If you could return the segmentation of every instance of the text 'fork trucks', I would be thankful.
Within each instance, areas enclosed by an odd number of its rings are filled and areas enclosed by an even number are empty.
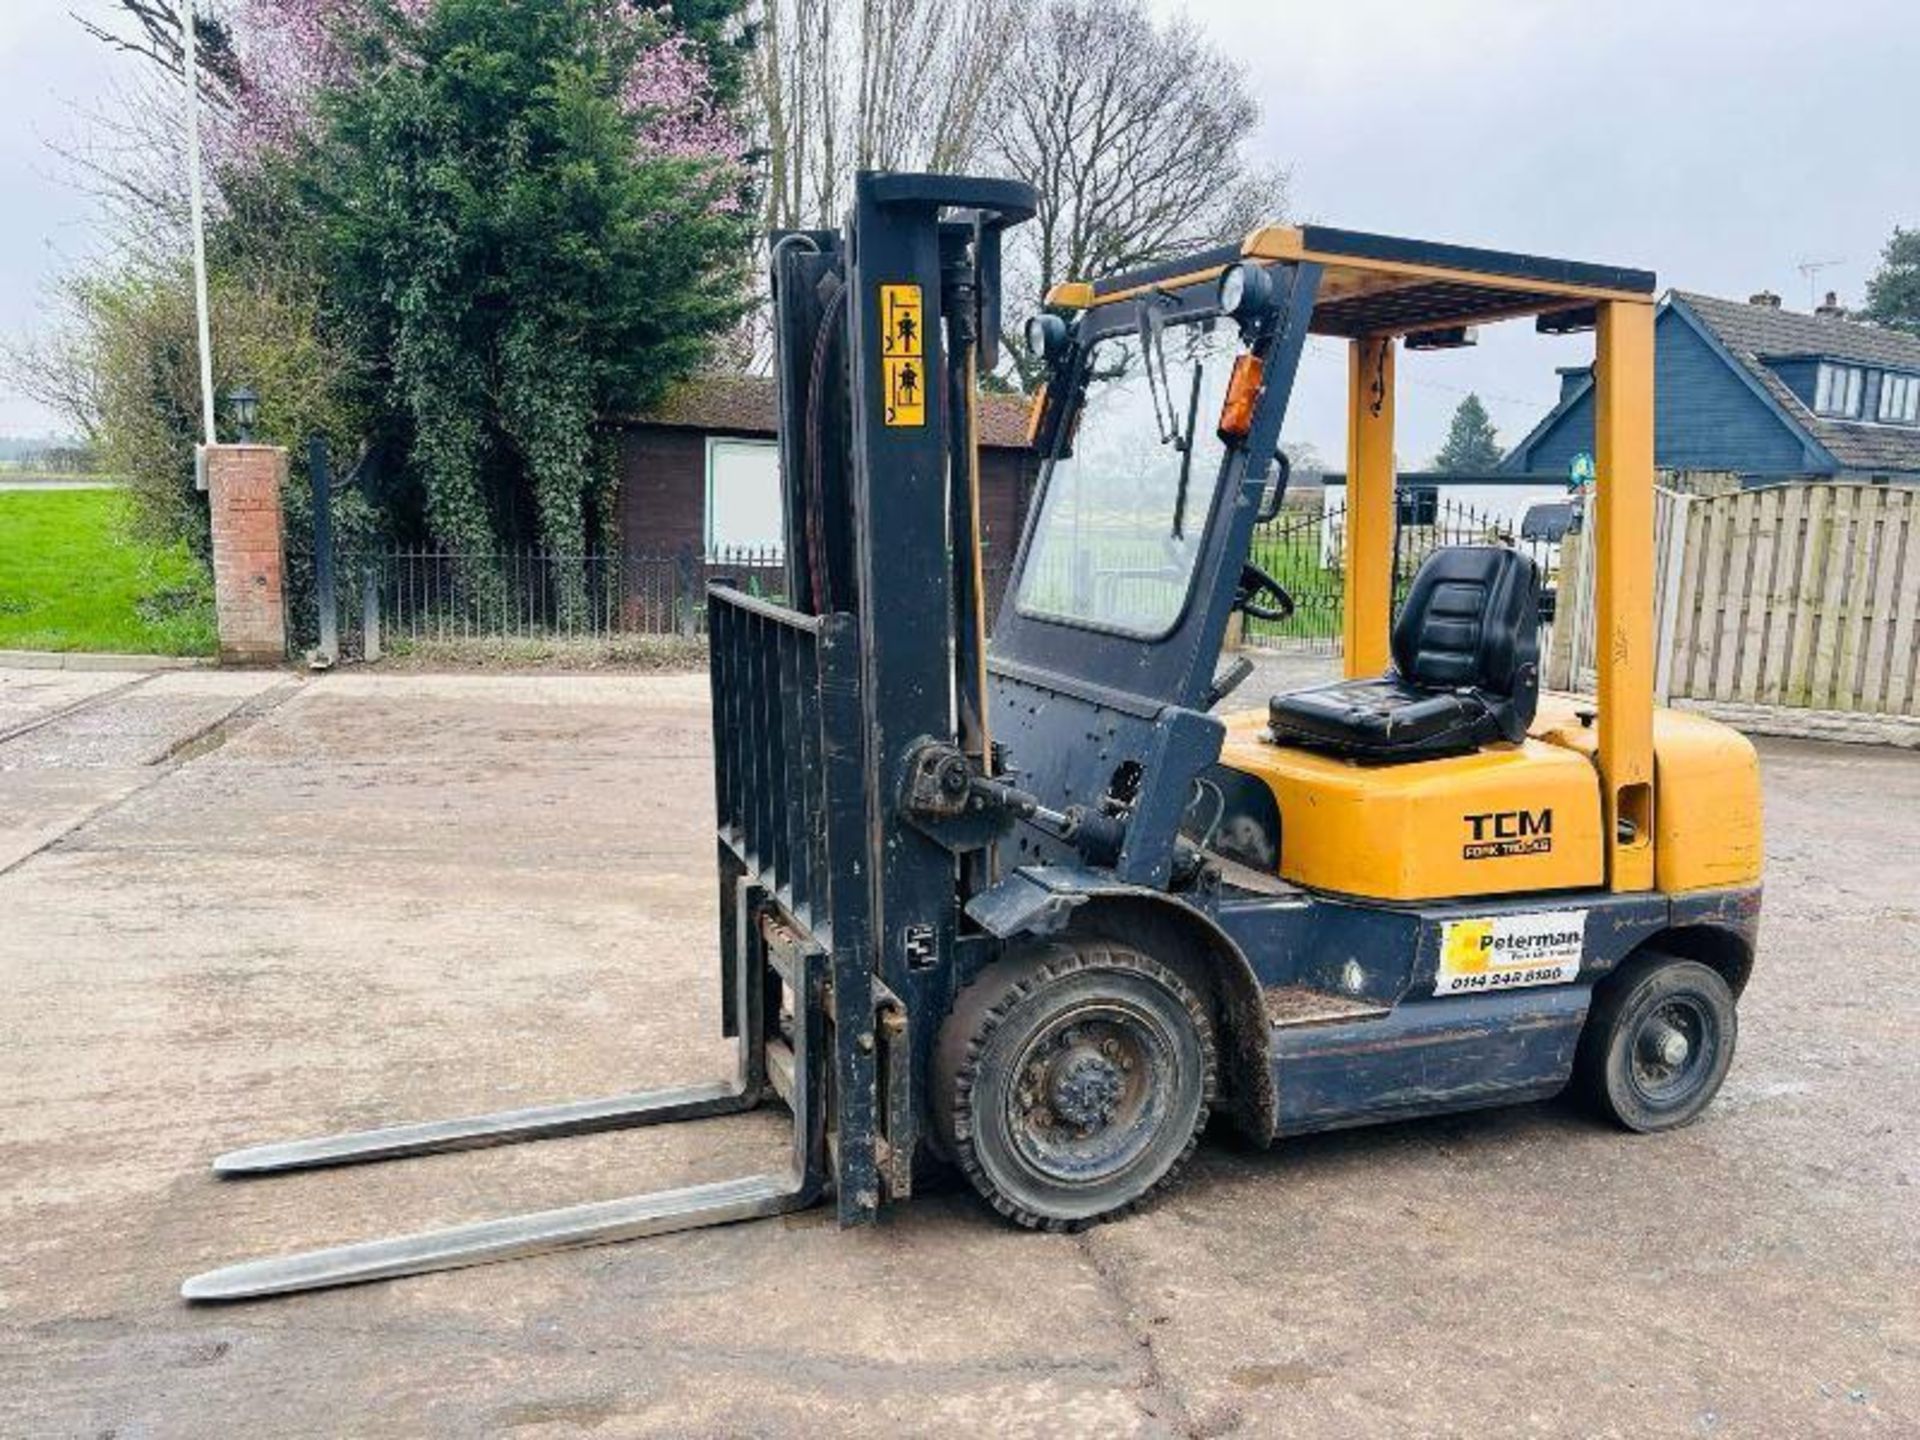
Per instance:
[[[739,1042],[737,1074],[721,1083],[237,1151],[215,1162],[223,1176],[285,1171],[714,1115],[779,1101],[794,1118],[790,1163],[779,1172],[233,1266],[186,1282],[189,1299],[232,1299],[403,1275],[832,1204],[853,1225],[908,1195],[923,1151],[956,1164],[991,1204],[1025,1226],[1069,1228],[1124,1212],[1174,1174],[1216,1109],[1257,1145],[1302,1132],[1547,1097],[1573,1082],[1626,1127],[1659,1131],[1696,1116],[1725,1076],[1758,923],[1761,831],[1755,757],[1743,738],[1698,716],[1656,711],[1652,701],[1653,277],[1645,272],[1305,226],[1263,228],[1233,246],[1054,292],[1026,334],[1048,377],[1032,418],[1042,475],[990,646],[985,623],[974,415],[977,377],[998,364],[1001,233],[1036,210],[1025,184],[941,175],[863,174],[844,228],[779,236],[772,253],[786,543],[786,604],[715,587],[709,594],[724,1029]],[[1538,577],[1530,560],[1499,545],[1444,548],[1425,561],[1393,617],[1395,350],[1459,344],[1467,327],[1511,318],[1596,337],[1598,700],[1538,695]],[[1215,674],[1231,613],[1284,615],[1291,599],[1247,558],[1255,527],[1285,490],[1277,442],[1308,334],[1349,342],[1351,479],[1343,554],[1345,679],[1219,719],[1210,712],[1248,667]]]

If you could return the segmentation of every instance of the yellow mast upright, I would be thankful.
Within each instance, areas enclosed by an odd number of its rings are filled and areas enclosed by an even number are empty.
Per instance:
[[[1615,891],[1649,890],[1654,886],[1653,747],[1654,311],[1650,300],[1609,300],[1598,305],[1595,377],[1596,500],[1595,509],[1598,732],[1597,740],[1608,844],[1607,884]]]
[[[1350,678],[1381,674],[1388,668],[1394,555],[1395,477],[1394,455],[1395,345],[1391,335],[1358,338],[1351,343],[1343,622],[1345,674]]]

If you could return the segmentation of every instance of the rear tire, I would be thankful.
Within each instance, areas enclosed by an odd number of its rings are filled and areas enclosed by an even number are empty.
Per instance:
[[[1129,947],[1098,938],[1048,943],[992,964],[961,992],[939,1035],[933,1058],[931,1108],[941,1143],[979,1193],[1000,1212],[1029,1229],[1074,1230],[1125,1213],[1170,1181],[1193,1152],[1216,1093],[1216,1057],[1212,1024],[1204,1004],[1172,969]]]
[[[1704,964],[1655,951],[1643,951],[1605,981],[1583,1029],[1576,1065],[1577,1088],[1590,1105],[1626,1128],[1646,1134],[1672,1129],[1690,1123],[1712,1102],[1726,1076],[1737,1040],[1737,1017],[1733,995],[1723,976]]]

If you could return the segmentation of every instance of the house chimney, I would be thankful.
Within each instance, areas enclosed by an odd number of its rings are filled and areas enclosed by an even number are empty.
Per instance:
[[[1773,292],[1764,290],[1751,296],[1749,301],[1751,305],[1764,308],[1777,309],[1781,308],[1781,297]]]
[[[1842,319],[1846,317],[1847,313],[1846,308],[1838,303],[1837,292],[1829,290],[1826,294],[1824,302],[1815,309],[1815,314],[1823,318]]]
[[[1558,367],[1557,371],[1560,381],[1559,403],[1565,405],[1577,387],[1591,375],[1591,367],[1587,365]]]

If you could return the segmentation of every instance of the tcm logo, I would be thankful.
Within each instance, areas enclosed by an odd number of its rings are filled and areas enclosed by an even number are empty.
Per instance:
[[[1463,847],[1463,858],[1470,860],[1548,853],[1552,848],[1552,810],[1548,808],[1534,811],[1524,809],[1471,814],[1464,817],[1469,837]]]

